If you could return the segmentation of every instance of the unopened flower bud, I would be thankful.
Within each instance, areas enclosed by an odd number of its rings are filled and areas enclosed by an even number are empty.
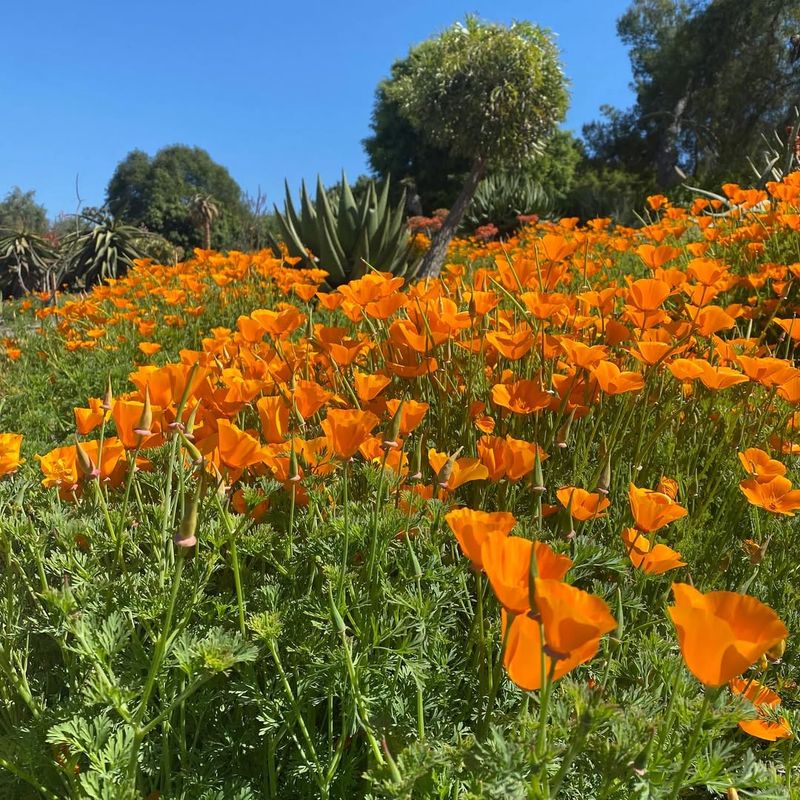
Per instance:
[[[99,471],[92,461],[90,457],[79,441],[76,436],[76,448],[77,464],[82,475],[86,478],[93,478],[99,476]]]
[[[101,407],[106,411],[110,411],[113,406],[113,394],[110,376],[109,375],[107,383],[106,389],[102,399]]]
[[[575,413],[574,408],[569,417],[566,421],[560,428],[557,434],[556,441],[556,445],[562,449],[567,447],[571,426]]]
[[[151,429],[153,417],[148,385],[145,390],[145,398],[141,416],[138,424],[134,431],[136,433],[141,436],[149,436],[153,434]]]
[[[195,546],[197,542],[196,534],[198,519],[198,512],[200,491],[198,487],[190,498],[183,515],[178,531],[173,540],[176,546],[187,548]]]

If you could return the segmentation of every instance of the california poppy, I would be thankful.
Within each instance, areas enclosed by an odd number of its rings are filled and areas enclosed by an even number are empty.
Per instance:
[[[24,461],[20,457],[20,453],[23,436],[19,434],[4,433],[0,435],[0,476],[6,475],[15,472]]]
[[[651,547],[651,542],[639,531],[634,528],[625,528],[622,533],[622,539],[629,557],[633,566],[646,574],[658,575],[687,564],[681,560],[681,554],[665,545],[658,543]]]
[[[791,481],[779,474],[764,480],[753,478],[741,481],[739,485],[741,490],[751,504],[761,507],[770,512],[787,516],[794,516],[794,511],[800,508],[800,489],[793,489]]]
[[[776,712],[781,702],[777,693],[755,680],[739,678],[733,678],[729,685],[733,694],[747,699],[754,707],[756,714],[754,719],[741,720],[738,724],[740,729],[752,736],[767,741],[775,741],[792,737],[792,730],[787,720],[782,716],[775,720]]]
[[[573,563],[567,556],[556,554],[548,544],[541,542],[536,542],[517,536],[490,534],[484,538],[481,548],[481,561],[497,598],[506,609],[515,613],[523,613],[530,610],[529,580],[531,563],[531,554],[535,553],[537,574],[542,577],[561,581]]]
[[[507,536],[517,522],[510,512],[487,512],[465,508],[450,511],[444,518],[458,541],[461,549],[465,556],[469,558],[477,569],[483,569],[481,550],[484,541],[491,535]]]
[[[610,501],[600,493],[587,491],[578,487],[563,487],[557,491],[556,496],[563,507],[568,509],[571,517],[579,521],[584,521],[595,518],[605,516],[605,511],[610,505]]]
[[[329,409],[326,417],[321,424],[331,452],[335,453],[340,459],[349,459],[357,452],[360,445],[367,439],[371,432],[379,423],[378,417],[368,411],[364,411],[348,409]]]
[[[507,635],[503,663],[512,681],[524,690],[540,689],[549,674],[554,681],[596,655],[601,637],[617,627],[617,623],[602,599],[560,581],[551,579],[535,578],[535,593],[539,620],[526,613],[515,616]],[[505,637],[508,624],[508,613],[503,609],[501,628]],[[541,674],[543,660],[545,675]]]
[[[675,603],[668,611],[676,629],[681,650],[687,667],[702,683],[710,687],[719,687],[741,674],[773,646],[789,635],[786,627],[772,609],[750,596],[721,590],[704,594],[688,584],[673,582],[672,587]]]
[[[687,515],[687,510],[666,494],[659,492],[637,487],[630,482],[629,487],[629,499],[636,529],[649,534],[670,523]]]

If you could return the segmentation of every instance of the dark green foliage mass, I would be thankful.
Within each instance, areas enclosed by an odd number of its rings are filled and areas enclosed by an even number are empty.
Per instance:
[[[134,150],[118,165],[107,187],[107,205],[113,216],[126,224],[144,228],[187,250],[205,245],[205,225],[199,225],[193,209],[193,199],[199,195],[212,197],[220,210],[210,226],[211,247],[227,250],[238,245],[247,213],[240,188],[225,168],[214,162],[207,152],[197,147],[174,145],[162,149],[152,158],[142,151]]]

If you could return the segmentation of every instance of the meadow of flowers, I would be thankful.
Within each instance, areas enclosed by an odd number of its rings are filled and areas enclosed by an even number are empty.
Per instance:
[[[800,369],[794,360],[800,336],[800,173],[761,192],[727,185],[722,199],[699,199],[686,209],[652,196],[641,228],[622,228],[610,220],[533,222],[508,241],[456,240],[441,278],[408,284],[380,270],[328,292],[323,270],[305,271],[270,254],[200,252],[174,268],[141,261],[127,276],[80,297],[30,297],[3,307],[4,351],[0,373],[0,544],[0,796],[12,798],[682,798],[799,797],[797,645],[800,556],[795,512],[800,509]]]

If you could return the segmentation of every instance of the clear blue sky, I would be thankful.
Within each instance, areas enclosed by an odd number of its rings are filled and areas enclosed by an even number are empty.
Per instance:
[[[628,0],[526,0],[405,2],[284,2],[177,0],[42,2],[33,5],[9,2],[3,12],[4,30],[0,75],[3,118],[0,128],[0,196],[16,185],[25,190],[34,189],[51,216],[74,211],[76,175],[84,205],[100,205],[114,166],[136,147],[151,154],[174,142],[200,146],[227,168],[244,190],[254,193],[260,185],[269,203],[281,201],[284,176],[294,187],[320,173],[326,182],[334,182],[343,167],[352,179],[368,169],[360,142],[367,135],[375,87],[395,59],[405,57],[409,48],[472,12],[489,21],[531,20],[555,31],[571,88],[571,105],[565,126],[578,132],[582,124],[598,116],[600,104],[631,105],[630,70],[626,51],[616,38],[615,21],[628,5]]]

